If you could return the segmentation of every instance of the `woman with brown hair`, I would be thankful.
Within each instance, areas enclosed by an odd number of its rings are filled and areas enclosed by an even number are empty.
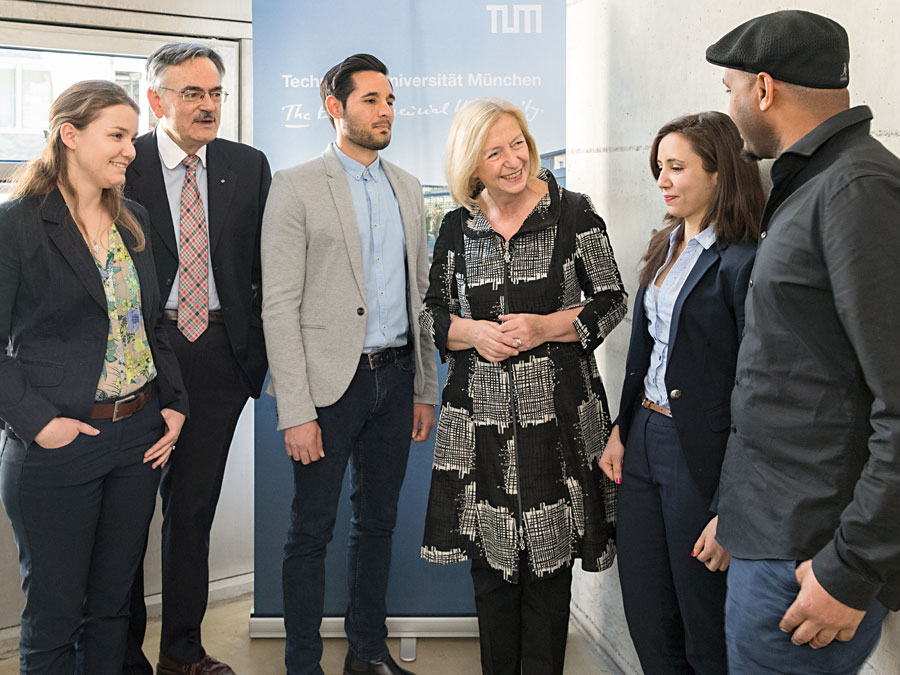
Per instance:
[[[134,156],[138,108],[121,87],[107,81],[83,81],[66,89],[51,106],[49,136],[43,153],[20,173],[12,201],[0,206],[0,341],[10,347],[0,355],[0,417],[5,423],[0,446],[0,494],[15,535],[26,602],[21,616],[20,667],[27,673],[75,673],[77,667],[90,675],[121,673],[128,619],[128,594],[145,543],[162,465],[167,462],[188,410],[178,367],[162,332],[158,287],[146,236],[147,216],[142,207],[121,198],[126,168]]]
[[[711,510],[730,426],[730,397],[744,318],[743,306],[754,258],[764,197],[757,167],[741,159],[742,141],[733,122],[723,113],[706,112],[677,118],[660,129],[651,147],[650,166],[666,204],[665,226],[651,238],[640,273],[619,415],[599,464],[606,474],[620,486],[617,514],[618,565],[627,623],[645,673],[727,673],[724,629],[725,573],[730,557],[715,541],[716,517]]]

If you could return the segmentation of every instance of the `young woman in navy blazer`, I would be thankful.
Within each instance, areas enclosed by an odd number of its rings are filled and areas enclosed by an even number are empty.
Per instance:
[[[47,148],[19,176],[13,200],[0,206],[0,342],[9,347],[0,354],[0,418],[5,423],[0,441],[0,495],[16,536],[25,601],[20,629],[20,664],[23,673],[121,674],[128,620],[128,594],[147,535],[162,464],[168,460],[187,413],[187,402],[177,364],[160,325],[161,305],[147,234],[146,210],[121,198],[127,164],[133,159],[138,109],[121,87],[107,81],[84,81],[67,88],[51,106]]]
[[[618,564],[627,623],[644,671],[649,674],[727,673],[724,630],[725,573],[730,556],[715,542],[716,519],[712,508],[730,425],[730,398],[743,323],[743,306],[752,267],[764,198],[757,167],[741,159],[742,141],[732,121],[724,113],[706,112],[677,118],[658,131],[651,148],[650,165],[666,203],[665,226],[652,237],[642,262],[619,415],[600,463],[605,473],[620,485],[617,512]]]

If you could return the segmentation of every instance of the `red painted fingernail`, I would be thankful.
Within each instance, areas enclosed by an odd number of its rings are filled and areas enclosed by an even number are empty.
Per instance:
[[[691,555],[691,557],[695,557],[696,555],[695,551],[692,550]]]
[[[615,484],[621,484],[622,480],[621,478],[616,478],[615,482],[617,483]]]

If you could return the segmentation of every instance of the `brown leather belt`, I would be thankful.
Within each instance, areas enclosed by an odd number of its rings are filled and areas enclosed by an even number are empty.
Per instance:
[[[158,390],[158,382],[154,380],[134,394],[108,403],[94,403],[89,419],[109,419],[115,423],[136,413],[152,400]]]
[[[389,348],[379,351],[362,355],[360,361],[360,367],[366,367],[371,370],[375,370],[396,361],[402,356],[411,352],[411,346],[408,344],[401,347],[393,348]]]
[[[647,399],[643,391],[641,393],[641,405],[645,408],[663,415],[670,418],[672,417],[671,409],[655,403]]]
[[[224,313],[220,310],[210,310],[208,313],[208,319],[209,323],[224,324]],[[178,310],[174,309],[163,309],[163,319],[164,321],[177,324],[178,320]]]

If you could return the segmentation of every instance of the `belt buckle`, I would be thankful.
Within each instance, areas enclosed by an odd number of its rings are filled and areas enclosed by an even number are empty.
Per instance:
[[[112,422],[116,422],[131,416],[134,413],[130,413],[123,415],[119,416],[119,408],[120,404],[128,403],[133,401],[137,398],[137,394],[134,393],[126,397],[118,400],[114,402],[114,407],[113,414],[111,420]]]
[[[378,352],[372,352],[366,354],[369,369],[375,371],[378,367],[375,356],[377,356]]]

